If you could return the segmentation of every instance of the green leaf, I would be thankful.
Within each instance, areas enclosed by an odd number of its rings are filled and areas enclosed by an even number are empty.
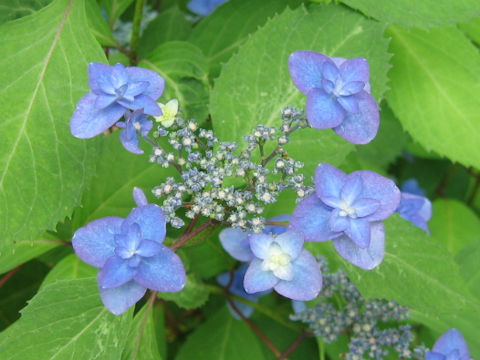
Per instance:
[[[86,11],[90,29],[92,33],[100,44],[104,46],[116,46],[116,41],[114,38],[111,30],[102,14],[100,7],[96,1],[86,1]]]
[[[479,265],[480,253],[480,237],[477,232],[477,238],[458,252],[456,256],[456,260],[460,267],[460,271],[467,285],[473,294],[480,298],[480,269]]]
[[[376,137],[367,145],[357,146],[357,155],[364,159],[376,164],[378,166],[386,166],[402,153],[402,151],[406,144],[408,137],[386,102],[383,102],[381,106],[381,111],[380,116],[381,120],[379,129]]]
[[[45,287],[30,301],[28,306],[22,311],[22,317],[0,335],[0,357],[5,360],[55,360],[76,358],[81,359],[119,359],[125,344],[133,310],[129,311],[121,316],[116,316],[108,312],[100,300],[96,277],[58,281]]]
[[[383,22],[391,24],[393,23],[402,25],[408,27],[426,28],[463,21],[480,16],[480,3],[475,0],[424,0],[420,1],[412,0],[397,0],[393,1],[373,0],[340,0],[344,3],[358,10]]]
[[[370,64],[372,92],[377,99],[381,98],[386,86],[389,54],[387,52],[388,41],[383,36],[384,26],[341,6],[312,6],[308,13],[303,6],[294,11],[287,9],[280,15],[268,21],[264,27],[256,32],[226,64],[211,94],[211,111],[216,134],[224,141],[241,141],[246,132],[258,125],[280,125],[280,112],[285,106],[292,105],[303,108],[305,104],[305,96],[296,89],[291,80],[287,64],[289,55],[296,50],[314,50],[328,55],[348,58],[362,56],[368,59]],[[311,129],[305,129],[292,134],[290,143],[286,147],[288,154],[306,164],[305,172],[308,177],[320,162],[329,162],[337,166],[354,147],[330,130],[323,131]]]
[[[166,177],[176,175],[175,169],[171,168],[166,169],[157,164],[148,161],[151,150],[151,145],[144,146],[145,155],[133,154],[124,149],[119,138],[119,131],[103,138],[96,174],[84,194],[81,208],[76,209],[73,221],[74,230],[96,219],[108,216],[126,216],[135,205],[132,195],[133,188],[138,187],[144,190],[145,194],[152,199],[151,189],[162,182]]]
[[[53,0],[0,0],[0,24],[3,24],[5,22],[23,17],[29,15],[31,15],[43,7],[49,4]]]
[[[146,56],[159,45],[168,41],[181,40],[186,40],[191,32],[191,26],[184,13],[175,5],[165,11],[160,13],[159,13],[157,17],[149,23],[143,32],[140,40],[139,51],[140,58]]]
[[[164,103],[173,98],[178,99],[184,118],[193,118],[200,122],[206,118],[208,111],[208,107],[207,64],[204,56],[199,48],[194,45],[187,42],[179,41],[173,41],[162,44],[153,50],[147,58],[140,62],[139,66],[150,68],[160,74],[166,80],[166,87],[162,97],[158,100]]]
[[[365,297],[377,297],[396,300],[401,304],[423,313],[436,313],[460,311],[473,306],[476,304],[461,276],[458,267],[450,253],[426,234],[423,230],[419,229],[397,215],[395,215],[385,221],[386,235],[386,246],[385,257],[381,265],[373,270],[367,272],[344,261],[349,276]]]
[[[418,29],[406,30],[392,25],[388,31],[392,38],[390,50],[395,54],[392,61],[393,67],[389,74],[391,78],[391,89],[386,95],[389,104],[405,129],[410,133],[412,137],[428,150],[432,150],[464,165],[480,167],[480,130],[478,126],[478,114],[480,110],[480,99],[474,96],[480,89],[480,56],[478,51],[460,31],[453,27],[436,28],[428,32]]]
[[[75,139],[70,133],[69,122],[77,101],[88,91],[87,74],[87,64],[91,61],[106,61],[103,52],[89,31],[82,1],[57,0],[33,15],[0,26],[0,51],[3,55],[0,61],[0,111],[4,120],[0,123],[0,231],[1,235],[0,252],[3,256],[9,256],[14,247],[14,242],[30,241],[46,229],[53,229],[58,221],[71,214],[73,207],[79,203],[81,194],[93,171],[96,152],[96,141]]]
[[[42,284],[42,288],[55,282],[59,280],[70,280],[88,278],[96,276],[98,269],[85,263],[78,258],[76,254],[70,254],[57,263],[45,278]]]
[[[61,243],[55,236],[48,233],[36,237],[34,241],[23,241],[15,243],[13,247],[13,252],[7,256],[0,256],[0,274],[8,271],[40,255],[45,253],[61,244]]]
[[[207,300],[209,295],[208,289],[204,287],[200,280],[196,278],[192,273],[187,276],[187,282],[183,290],[179,292],[159,292],[157,297],[167,300],[175,302],[178,306],[188,310],[201,307]]]
[[[218,238],[209,238],[197,245],[182,247],[182,251],[188,259],[190,271],[202,278],[210,278],[218,274],[231,268],[234,263],[234,261],[223,249],[219,243]]]
[[[474,212],[463,203],[456,200],[444,199],[438,199],[433,204],[432,218],[428,224],[433,238],[444,245],[452,254],[457,254],[459,250],[463,248],[474,240],[480,238],[480,220]]]
[[[478,45],[480,45],[480,18],[478,18],[468,23],[462,23],[458,24],[458,27],[474,42]]]
[[[163,314],[160,312],[156,312],[152,305],[152,301],[148,301],[135,316],[129,333],[127,343],[122,354],[122,360],[132,360],[143,359],[160,360],[163,358],[160,352],[160,346],[164,346],[163,341],[159,339],[158,339],[157,328],[159,323],[164,328]],[[159,340],[162,342],[159,345]]]
[[[111,29],[112,28],[115,22],[125,11],[130,6],[133,1],[134,0],[103,0],[102,2],[107,12],[108,16],[108,23]]]
[[[195,331],[189,336],[181,349],[175,359],[178,360],[207,360],[218,359],[241,360],[250,359],[263,360],[264,358],[261,348],[256,337],[244,322],[234,319],[225,306],[213,315],[203,324],[197,327]]]
[[[221,64],[227,61],[238,49],[246,40],[248,35],[254,33],[260,26],[264,25],[268,18],[283,11],[287,6],[296,7],[301,3],[297,0],[231,0],[220,7],[213,13],[202,20],[193,30],[189,40],[203,50],[208,62],[211,76],[216,78],[220,72]]]

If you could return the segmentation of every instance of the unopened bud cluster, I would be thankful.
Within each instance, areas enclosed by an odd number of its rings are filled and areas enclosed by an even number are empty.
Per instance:
[[[214,135],[213,131],[200,128],[195,121],[176,118],[174,124],[167,128],[160,125],[153,134],[154,141],[162,137],[166,138],[170,149],[156,144],[149,159],[165,168],[173,166],[179,171],[180,178],[168,177],[166,181],[153,189],[153,195],[163,199],[162,209],[171,225],[176,228],[184,227],[184,222],[177,214],[177,210],[185,208],[185,217],[192,219],[200,215],[220,222],[224,222],[235,228],[247,229],[256,232],[262,232],[266,220],[261,216],[265,206],[276,201],[280,193],[286,189],[293,189],[300,198],[308,195],[311,191],[304,183],[304,175],[296,173],[304,164],[289,157],[283,145],[288,143],[290,133],[307,125],[302,113],[292,108],[286,108],[282,113],[282,125],[278,128],[259,125],[248,135],[243,138],[247,144],[242,151],[235,142],[222,142]]]

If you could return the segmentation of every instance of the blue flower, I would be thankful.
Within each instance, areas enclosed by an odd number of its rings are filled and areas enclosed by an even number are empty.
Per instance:
[[[425,197],[425,192],[419,185],[418,181],[414,178],[410,178],[402,183],[401,190],[403,192],[421,196]]]
[[[401,201],[396,211],[403,218],[409,221],[414,225],[424,230],[430,235],[427,222],[429,221],[432,215],[432,205],[429,199],[425,197],[404,192],[401,192]]]
[[[142,109],[147,115],[158,116],[162,114],[160,107],[155,101],[162,93],[164,89],[164,80],[156,72],[138,67],[124,67],[121,63],[111,66],[100,63],[90,63],[88,68],[89,74],[89,84],[92,91],[86,94],[78,103],[71,120],[71,133],[78,138],[90,138],[102,133],[117,122],[128,110],[135,110]]]
[[[432,350],[427,352],[425,356],[425,360],[470,360],[470,356],[468,348],[465,340],[462,335],[458,330],[454,329],[449,329],[437,340]]]
[[[247,270],[248,265],[243,263],[233,274],[233,280],[229,289],[230,292],[238,296],[242,297],[246,299],[254,302],[258,302],[258,298],[265,295],[269,293],[269,291],[250,294],[246,292],[243,285],[245,274]],[[246,318],[250,317],[254,310],[251,306],[236,300],[232,300],[235,306]],[[227,286],[230,281],[230,272],[219,274],[216,279],[219,284],[223,286]],[[231,313],[236,319],[241,320],[240,316],[232,309],[229,303],[226,303]]]
[[[136,154],[143,154],[143,150],[140,149],[138,145],[139,142],[138,135],[140,132],[141,136],[146,136],[153,126],[153,121],[147,120],[148,116],[144,113],[142,108],[133,112],[127,112],[125,116],[126,120],[125,122],[119,122],[115,125],[123,129],[120,134],[120,139],[123,146],[129,151]]]
[[[398,206],[400,199],[400,191],[391,180],[370,171],[357,171],[348,175],[333,166],[324,163],[317,167],[315,177],[315,187],[316,193],[306,198],[299,203],[292,216],[290,226],[293,230],[304,233],[306,241],[322,241],[333,240],[333,244],[340,255],[353,264],[364,269],[372,269],[382,262],[384,254],[384,227],[381,221],[391,215]]]
[[[191,11],[201,16],[206,16],[213,12],[217,7],[229,0],[192,0],[187,4],[187,8]]]
[[[293,82],[298,89],[307,96],[306,111],[306,117],[311,127],[317,129],[333,128],[336,133],[348,141],[355,144],[365,144],[371,141],[376,135],[379,125],[379,110],[375,100],[370,94],[369,73],[369,66],[367,60],[363,58],[346,59],[342,58],[330,58],[322,54],[311,51],[296,51],[289,56],[289,69]]]
[[[147,288],[157,291],[168,292],[177,292],[183,289],[186,281],[185,269],[179,257],[170,249],[163,244],[166,232],[166,223],[164,215],[160,207],[154,204],[149,204],[143,192],[139,188],[134,188],[133,197],[139,207],[133,209],[125,219],[118,217],[107,217],[96,220],[77,230],[72,239],[72,244],[75,252],[83,261],[100,269],[97,277],[102,301],[111,312],[117,315],[121,314],[143,297]]]

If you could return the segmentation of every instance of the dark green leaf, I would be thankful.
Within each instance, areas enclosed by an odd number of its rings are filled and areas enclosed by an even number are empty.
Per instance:
[[[103,0],[102,2],[105,7],[106,10],[108,15],[108,23],[110,27],[111,28],[112,28],[115,22],[125,11],[130,6],[133,1],[134,0]]]
[[[0,24],[4,23],[4,22],[20,18],[25,16],[34,14],[37,11],[51,2],[53,0],[0,0]]]

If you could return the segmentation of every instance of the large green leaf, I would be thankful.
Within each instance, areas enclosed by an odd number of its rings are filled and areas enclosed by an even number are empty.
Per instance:
[[[377,99],[381,98],[386,87],[389,54],[387,52],[388,41],[383,37],[384,26],[341,6],[331,5],[329,6],[312,6],[308,13],[304,7],[294,10],[286,9],[282,14],[271,19],[263,28],[256,32],[226,64],[211,94],[211,110],[215,131],[222,140],[241,141],[243,135],[260,123],[268,126],[280,124],[280,112],[285,106],[292,105],[303,108],[305,103],[305,96],[296,89],[291,80],[287,64],[289,55],[296,50],[314,50],[328,55],[348,58],[362,56],[370,61],[372,93]],[[306,163],[306,175],[311,175],[319,162],[329,162],[335,165],[341,163],[353,146],[329,130],[322,131],[311,129],[306,129],[293,134],[290,143],[286,148],[290,156]]]
[[[466,283],[469,287],[473,294],[480,298],[480,268],[479,264],[480,258],[480,233],[476,239],[459,251],[456,257],[456,262],[460,265],[460,269],[461,273],[464,278]]]
[[[38,10],[50,3],[53,0],[0,0],[0,24],[10,20],[17,19],[34,13]]]
[[[428,150],[432,149],[438,153],[467,166],[480,167],[480,130],[478,118],[480,111],[480,99],[474,95],[480,91],[480,56],[478,51],[460,31],[452,26],[434,29],[428,32],[417,29],[407,30],[393,25],[388,32],[392,37],[390,50],[395,54],[392,61],[393,67],[389,74],[391,78],[391,90],[386,94],[388,102],[406,130],[421,144]]]
[[[70,280],[88,278],[96,276],[98,269],[85,263],[76,256],[76,254],[70,254],[57,263],[45,278],[42,284],[42,288],[55,282],[59,280]],[[98,289],[97,292],[98,295]]]
[[[350,6],[361,11],[367,15],[386,23],[393,23],[402,25],[408,27],[415,27],[424,28],[463,21],[480,16],[480,3],[475,0],[423,0],[419,1],[413,0],[396,0],[392,1],[376,0],[340,0]]]
[[[459,250],[463,248],[474,240],[480,238],[480,220],[475,213],[471,210],[463,203],[456,200],[440,199],[433,202],[433,216],[428,225],[433,238],[443,244],[452,254],[456,254]]]
[[[301,3],[297,0],[230,0],[219,8],[212,14],[201,21],[193,30],[189,40],[203,50],[208,62],[211,76],[216,77],[220,71],[220,65],[228,60],[246,40],[248,35],[256,31],[258,27],[264,25],[268,18],[283,11],[287,6],[296,7]]]
[[[199,327],[190,335],[177,355],[176,360],[207,360],[218,359],[241,360],[250,359],[263,360],[264,358],[261,348],[256,337],[244,322],[234,319],[225,306]]]
[[[0,51],[2,55],[0,62],[0,110],[3,120],[0,124],[0,231],[1,235],[0,252],[7,257],[14,246],[14,242],[30,241],[45,229],[53,229],[56,223],[71,213],[92,173],[96,153],[94,140],[88,141],[76,139],[70,134],[69,121],[78,100],[88,91],[87,80],[87,62],[105,60],[102,50],[90,33],[84,11],[84,2],[80,0],[58,0],[33,15],[0,26]]]
[[[96,219],[108,216],[126,216],[135,205],[132,195],[133,188],[138,187],[144,190],[147,196],[152,198],[151,189],[162,182],[166,177],[176,175],[175,169],[171,168],[166,169],[157,164],[148,161],[151,150],[151,145],[144,146],[145,154],[141,155],[132,154],[122,147],[119,137],[119,133],[115,132],[103,139],[97,166],[96,174],[85,192],[82,203],[82,207],[77,209],[74,216],[74,229],[84,225]]]
[[[478,45],[480,45],[480,17],[479,17],[468,23],[464,23],[458,24],[458,27],[473,41]]]
[[[132,309],[121,316],[116,316],[108,312],[101,302],[98,292],[98,287],[96,277],[82,279],[66,280],[61,280],[43,287],[22,312],[22,317],[15,323],[0,335],[0,357],[4,360],[38,360],[83,359],[119,359],[123,348],[125,344],[132,315]]]
[[[178,99],[184,118],[193,118],[200,122],[206,118],[208,111],[208,106],[207,65],[206,60],[200,49],[194,45],[190,43],[182,41],[172,41],[163,44],[157,47],[150,53],[148,57],[139,63],[139,66],[147,67],[157,72],[165,79],[166,83],[165,91],[159,101],[165,102],[173,98]]]
[[[86,1],[86,10],[87,16],[89,23],[90,29],[92,33],[100,44],[104,46],[116,46],[116,41],[113,36],[112,32],[105,19],[100,8],[99,4],[95,1]]]

